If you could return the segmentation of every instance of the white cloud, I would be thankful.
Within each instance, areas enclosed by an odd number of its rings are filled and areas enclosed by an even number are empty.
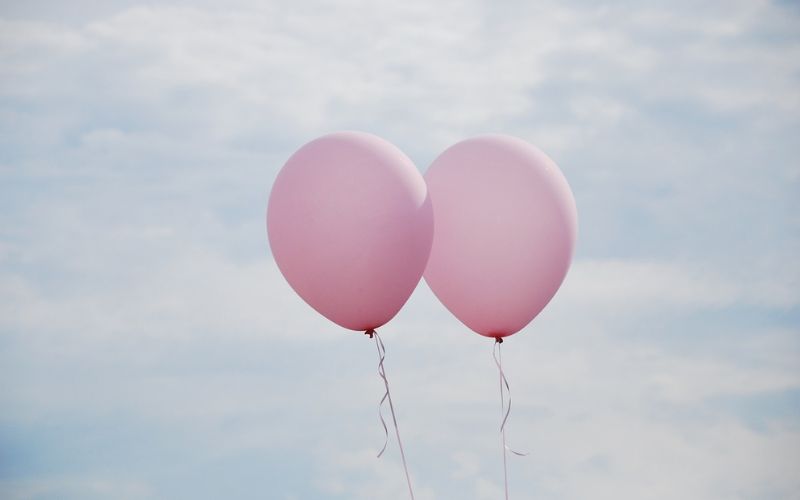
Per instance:
[[[421,169],[444,147],[468,134],[502,130],[534,140],[560,162],[576,192],[582,219],[580,255],[557,298],[531,326],[503,346],[515,400],[509,436],[532,456],[510,462],[513,498],[794,498],[798,493],[796,413],[769,410],[741,408],[765,396],[796,406],[798,338],[793,315],[798,307],[795,220],[797,88],[797,14],[766,2],[617,6],[517,2],[500,9],[481,2],[329,3],[114,5],[115,13],[76,7],[67,21],[5,19],[0,26],[0,150],[0,370],[6,383],[0,390],[0,437],[30,453],[43,449],[57,469],[60,449],[111,448],[128,433],[148,447],[155,466],[168,476],[181,461],[205,487],[207,464],[235,476],[242,463],[267,461],[283,475],[271,485],[276,496],[295,497],[401,498],[406,494],[395,444],[381,462],[373,459],[381,437],[374,406],[381,394],[371,342],[327,323],[294,295],[267,254],[263,215],[269,184],[283,161],[300,144],[330,129],[362,128],[384,135],[419,160]],[[501,495],[495,374],[489,344],[451,318],[423,283],[398,317],[382,330],[389,349],[387,363],[419,498],[496,498]],[[112,481],[76,456],[76,476],[4,480],[3,496],[63,495],[165,498],[151,470],[118,451],[119,467],[136,469]],[[42,445],[36,438],[58,423],[65,434]],[[179,448],[161,461],[158,446]]]
[[[648,311],[678,309],[684,312],[707,309],[722,309],[735,306],[752,306],[778,309],[796,307],[800,300],[796,292],[797,282],[791,271],[779,277],[744,271],[721,273],[715,269],[704,269],[692,264],[682,264],[676,261],[642,261],[615,259],[611,260],[577,260],[562,291],[568,300],[582,307],[619,311],[626,310]]]
[[[7,500],[24,500],[52,496],[72,495],[88,499],[113,498],[123,500],[132,499],[141,500],[153,497],[153,493],[145,483],[127,481],[119,478],[102,478],[88,479],[84,477],[61,477],[47,480],[14,480],[0,479],[0,491]]]

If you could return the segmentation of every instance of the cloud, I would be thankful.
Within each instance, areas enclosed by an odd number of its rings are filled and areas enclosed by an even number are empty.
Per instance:
[[[60,478],[46,481],[34,481],[0,480],[0,490],[8,500],[21,500],[53,495],[60,496],[78,496],[89,499],[99,499],[111,497],[122,499],[137,499],[152,498],[153,493],[146,484],[122,481],[113,478],[91,479],[82,479]]]
[[[577,260],[563,293],[580,306],[600,309],[617,308],[636,309],[640,311],[673,308],[683,311],[722,308],[737,306],[753,306],[779,309],[797,307],[799,298],[795,292],[796,284],[793,276],[763,276],[756,273],[718,274],[714,271],[672,261],[643,261],[615,259],[611,260]]]
[[[533,324],[503,346],[514,399],[509,439],[532,454],[509,465],[513,498],[795,498],[800,488],[797,479],[798,300],[797,176],[797,12],[789,6],[760,1],[654,4],[631,6],[513,2],[500,9],[485,2],[412,2],[385,5],[352,3],[188,3],[145,6],[135,2],[48,4],[4,6],[0,37],[0,376],[1,497],[262,498],[266,490],[276,498],[397,498],[406,495],[395,444],[379,462],[373,458],[382,438],[375,407],[382,393],[370,340],[329,324],[292,293],[268,255],[263,218],[269,186],[281,165],[299,145],[322,133],[344,128],[367,129],[400,145],[423,170],[436,154],[463,136],[495,130],[534,141],[560,163],[575,192],[581,218],[579,254],[561,292]],[[490,357],[491,344],[466,330],[422,283],[400,315],[382,330],[388,349],[387,366],[419,498],[498,498],[502,489],[498,441],[497,375]]]

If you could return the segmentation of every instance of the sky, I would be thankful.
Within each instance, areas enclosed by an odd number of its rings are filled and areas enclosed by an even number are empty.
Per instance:
[[[267,246],[264,216],[269,190],[280,167],[297,148],[320,135],[339,130],[361,130],[380,135],[406,152],[422,173],[440,152],[461,139],[487,132],[511,134],[536,144],[558,163],[575,193],[580,225],[576,257],[561,290],[535,321],[504,344],[503,360],[514,398],[508,440],[531,455],[509,459],[510,494],[514,500],[614,499],[785,500],[800,498],[800,47],[800,5],[793,1],[738,0],[617,2],[363,1],[75,1],[0,2],[0,497],[7,499],[256,499],[383,500],[407,498],[397,444],[376,460],[384,436],[375,409],[383,391],[373,342],[317,316],[283,281]],[[418,500],[502,499],[498,388],[491,341],[469,331],[439,304],[423,281],[399,315],[381,330],[387,349],[386,367]]]

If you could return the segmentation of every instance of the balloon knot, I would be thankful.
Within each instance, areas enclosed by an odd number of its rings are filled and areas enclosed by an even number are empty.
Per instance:
[[[502,337],[498,336],[496,338],[495,336],[496,343],[501,344],[503,343],[503,341]]]
[[[373,338],[374,334],[375,334],[375,330],[374,329],[370,329],[370,330],[365,331],[365,335],[367,335],[371,338]]]

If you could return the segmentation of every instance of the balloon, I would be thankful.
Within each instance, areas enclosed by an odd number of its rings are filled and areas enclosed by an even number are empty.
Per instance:
[[[517,138],[499,135],[485,135],[466,140],[450,147],[433,162],[425,176],[434,211],[435,227],[433,244],[424,277],[431,289],[444,305],[464,324],[481,335],[500,338],[516,333],[536,317],[556,293],[566,274],[571,261],[577,236],[577,211],[572,193],[564,177],[554,162],[535,146]]]
[[[393,145],[376,136],[358,132],[338,132],[321,137],[305,145],[292,155],[277,176],[270,195],[267,213],[268,238],[277,265],[290,285],[307,303],[324,316],[345,328],[362,331],[378,328],[395,316],[421,279],[431,247],[433,230],[432,208],[424,180],[409,158]]]

